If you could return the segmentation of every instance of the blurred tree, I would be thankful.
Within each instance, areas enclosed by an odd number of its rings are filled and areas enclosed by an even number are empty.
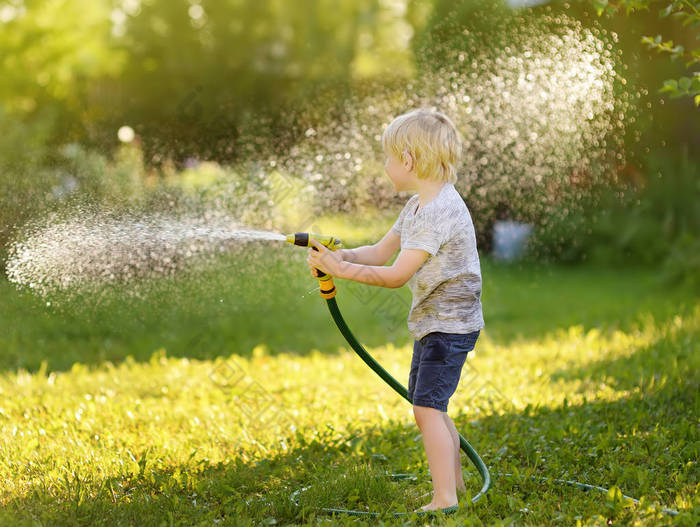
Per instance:
[[[48,112],[47,107],[53,107],[58,114],[52,125],[59,127],[55,132],[64,141],[81,136],[80,123],[89,120],[88,108],[84,107],[84,94],[91,79],[106,75],[118,75],[124,64],[124,53],[109,46],[108,38],[110,29],[109,4],[106,0],[12,0],[0,5],[0,98],[5,111],[22,119],[34,119]]]
[[[242,133],[241,127],[259,118],[258,135],[287,124],[287,112],[304,100],[322,104],[314,98],[329,86],[337,86],[336,98],[347,95],[347,87],[354,78],[375,75],[390,64],[398,74],[411,75],[410,53],[391,40],[397,36],[407,42],[412,30],[402,18],[405,10],[403,2],[380,2],[376,0],[297,1],[265,0],[246,2],[234,0],[142,0],[137,8],[119,17],[117,47],[127,55],[128,62],[119,83],[108,86],[116,92],[112,98],[126,102],[99,129],[108,130],[127,123],[142,135],[147,161],[155,162],[166,157],[182,160],[191,154],[225,162],[236,155],[235,139]]]
[[[313,101],[314,111],[343,107],[339,101],[348,96],[351,82],[390,75],[407,78],[413,74],[413,59],[408,43],[433,3],[429,0],[300,0],[293,2],[273,0],[7,0],[0,3],[0,102],[8,113],[19,114],[26,121],[51,113],[54,117],[48,139],[57,145],[75,140],[107,153],[117,147],[116,130],[130,124],[141,138],[147,164],[159,163],[173,156],[179,162],[190,156],[228,161],[249,138],[235,139],[245,133],[274,136],[278,128],[289,127],[292,113],[307,101]]]

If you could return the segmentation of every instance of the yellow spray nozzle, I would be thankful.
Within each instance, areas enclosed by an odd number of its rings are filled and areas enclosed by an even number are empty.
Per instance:
[[[334,251],[338,249],[342,248],[342,241],[332,236],[320,234],[300,233],[294,233],[285,237],[286,241],[292,244],[304,247],[310,247],[309,242],[310,238],[317,240],[329,249]],[[328,275],[316,268],[320,288],[319,290],[322,297],[327,300],[335,297],[337,291],[334,284],[332,276]]]
[[[305,233],[297,233],[291,234],[286,237],[286,241],[292,244],[304,247],[310,247],[309,239],[312,238],[318,241],[331,250],[336,250],[342,248],[342,241],[334,237],[329,235]]]

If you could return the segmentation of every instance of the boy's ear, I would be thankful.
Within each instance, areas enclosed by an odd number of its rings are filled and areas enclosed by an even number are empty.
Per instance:
[[[414,163],[414,159],[408,148],[406,148],[402,153],[402,160],[405,168],[409,171],[413,170]]]

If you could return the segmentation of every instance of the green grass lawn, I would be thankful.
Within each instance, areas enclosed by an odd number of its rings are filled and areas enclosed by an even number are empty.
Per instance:
[[[350,349],[337,331],[306,267],[304,249],[251,244],[244,253],[173,279],[71,299],[38,299],[1,281],[0,399],[0,525],[312,525],[330,519],[316,512],[319,506],[381,511],[410,511],[427,502],[417,497],[432,488],[422,443],[409,404],[384,384]],[[622,525],[697,524],[700,514],[698,499],[698,450],[700,309],[696,298],[658,282],[652,270],[498,264],[483,258],[485,328],[448,409],[458,428],[481,455],[495,479],[488,497],[435,524],[454,525]],[[413,346],[405,322],[411,298],[408,289],[384,290],[337,281],[339,306],[355,335],[390,373],[405,385]],[[570,479],[613,488],[610,495],[534,480],[530,476]],[[463,456],[467,486],[473,494],[480,488],[479,476]],[[385,472],[417,473],[417,482],[393,482]],[[619,498],[614,489],[643,500],[636,507]],[[682,512],[673,519],[657,511],[660,504]],[[383,521],[388,525],[427,523],[408,519]],[[348,517],[332,520],[337,524],[365,523]],[[299,488],[298,505],[289,498]]]

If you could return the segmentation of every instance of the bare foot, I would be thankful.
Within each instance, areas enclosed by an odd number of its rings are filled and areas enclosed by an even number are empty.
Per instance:
[[[462,484],[464,485],[456,487],[456,492],[458,496],[458,498],[467,491],[466,485]],[[430,497],[434,495],[432,491],[419,496],[419,498],[421,498]]]
[[[456,502],[452,504],[448,503],[440,503],[433,500],[428,504],[421,507],[412,512],[420,512],[435,511],[439,509],[442,509],[450,507],[454,507],[459,504]]]

